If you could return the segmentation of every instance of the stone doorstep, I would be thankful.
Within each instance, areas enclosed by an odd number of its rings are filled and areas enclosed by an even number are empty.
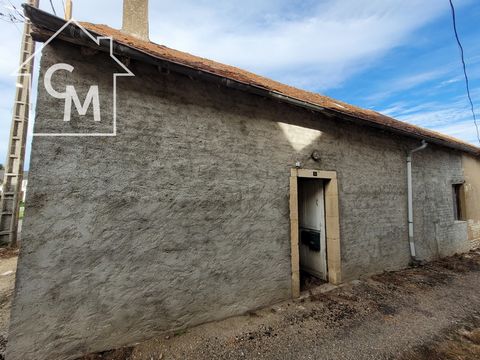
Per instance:
[[[298,298],[294,299],[293,298],[293,302],[304,302],[304,301],[309,299],[313,296],[330,292],[336,289],[341,288],[351,283],[352,282],[348,282],[337,285],[335,285],[330,283],[326,283],[312,288],[301,292],[300,296]]]

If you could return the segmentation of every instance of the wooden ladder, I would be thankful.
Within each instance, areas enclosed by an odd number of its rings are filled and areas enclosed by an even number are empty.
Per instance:
[[[22,198],[22,182],[23,180],[25,151],[29,117],[30,103],[31,80],[33,69],[33,57],[28,61],[35,51],[35,44],[31,36],[31,23],[26,19],[24,26],[24,30],[21,48],[19,73],[17,79],[16,90],[10,136],[0,203],[0,246],[8,246],[17,247],[18,226],[20,202]],[[38,7],[39,0],[29,0],[29,5]]]

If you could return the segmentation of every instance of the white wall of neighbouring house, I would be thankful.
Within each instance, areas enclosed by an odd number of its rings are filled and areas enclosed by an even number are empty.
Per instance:
[[[480,158],[467,155],[462,156],[465,180],[464,186],[464,209],[468,226],[468,236],[474,248],[480,247]]]

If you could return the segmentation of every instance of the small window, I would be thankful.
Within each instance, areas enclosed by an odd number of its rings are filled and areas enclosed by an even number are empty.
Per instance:
[[[462,221],[466,219],[464,219],[463,202],[463,184],[453,184],[453,199],[454,215],[454,219],[457,221]]]

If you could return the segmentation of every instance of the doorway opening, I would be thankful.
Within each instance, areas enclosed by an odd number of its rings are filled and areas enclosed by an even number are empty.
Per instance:
[[[298,181],[298,207],[299,229],[299,251],[300,273],[300,284],[301,292],[328,281],[326,238],[325,213],[324,182],[322,179],[300,178]]]
[[[300,296],[301,287],[315,286],[327,281],[333,284],[341,283],[340,229],[337,176],[335,171],[329,171],[298,169],[292,169],[290,180],[290,214],[291,236],[291,263],[292,297],[296,298]]]

